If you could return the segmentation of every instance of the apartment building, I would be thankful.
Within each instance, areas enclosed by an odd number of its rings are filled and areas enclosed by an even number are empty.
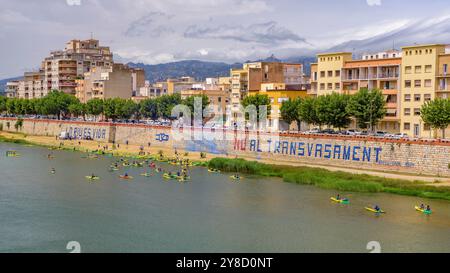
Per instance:
[[[341,80],[342,88],[341,93],[352,95],[362,88],[375,89],[379,89],[384,95],[386,103],[387,113],[384,119],[377,126],[378,129],[394,133],[400,132],[400,80],[401,58],[389,58],[389,55],[384,55],[384,57],[369,59],[346,61],[343,66],[341,74]]]
[[[49,57],[45,58],[41,65],[44,72],[44,93],[46,94],[52,90],[59,90],[71,94],[76,94],[76,79],[83,77],[84,73],[88,72],[95,67],[111,67],[113,63],[113,55],[109,48],[109,47],[100,46],[98,40],[92,39],[86,40],[72,40],[67,43],[64,50],[52,51]]]
[[[14,98],[18,97],[18,95],[19,81],[10,81],[12,82],[7,82],[5,92],[5,96],[8,98]]]
[[[317,89],[317,96],[326,95],[331,93],[336,92],[340,93],[342,91],[341,72],[344,66],[345,62],[352,60],[352,53],[346,52],[338,52],[336,53],[325,53],[317,55],[318,62],[317,63],[317,72],[318,74],[316,79]]]
[[[167,90],[169,95],[182,93],[181,92],[182,90],[191,89],[193,84],[199,83],[192,77],[185,76],[185,77],[176,78],[172,79],[167,79],[166,84],[167,82]]]
[[[132,98],[134,90],[138,90],[146,84],[141,82],[135,82],[137,78],[142,77],[141,73],[145,73],[143,70],[130,68],[122,64],[113,64],[113,67],[98,67],[92,68],[90,72],[85,73],[83,79],[78,79],[77,81],[76,96],[80,101],[85,102],[95,98],[103,99],[114,98],[121,98],[128,99]]]
[[[251,92],[259,92],[261,89],[261,84],[270,83],[282,83],[289,87],[287,89],[296,90],[301,90],[302,88],[304,74],[303,71],[303,66],[300,64],[296,64],[273,62],[257,62],[253,63],[247,63],[243,65],[243,68],[239,69],[231,69],[230,73],[231,79],[231,110],[236,118],[240,110],[239,107],[241,100]]]
[[[401,91],[402,101],[401,118],[402,126],[401,131],[415,137],[432,137],[436,133],[431,130],[429,125],[423,123],[420,114],[420,110],[423,104],[427,101],[433,100],[438,96],[443,96],[447,92],[440,92],[440,83],[444,83],[441,79],[445,79],[444,75],[445,53],[445,45],[439,44],[432,44],[428,45],[421,45],[402,47],[402,78]],[[439,61],[443,61],[442,68],[442,78],[439,72],[441,68]],[[441,87],[445,88],[445,84]]]
[[[363,54],[360,59],[352,59],[352,53],[346,52],[317,54],[318,62],[311,65],[311,88],[308,92],[309,97],[330,94],[334,92],[353,95],[361,88],[376,89],[381,90],[386,100],[387,115],[377,126],[377,129],[395,133],[402,132],[414,137],[421,137],[428,138],[437,136],[437,132],[422,121],[420,110],[423,104],[438,97],[449,98],[450,94],[448,68],[450,64],[450,50],[446,45],[440,44],[405,46],[401,51],[391,50],[370,54]]]
[[[230,102],[230,94],[228,91],[221,89],[216,88],[218,89],[200,89],[182,90],[180,94],[181,94],[182,99],[185,99],[192,96],[199,96],[204,95],[208,97],[210,104],[211,107],[212,105],[213,112],[217,113],[220,112],[224,114]]]
[[[35,72],[24,72],[24,78],[18,82],[17,93],[17,97],[20,98],[31,99],[44,97],[47,94],[44,89],[44,72],[42,70]]]

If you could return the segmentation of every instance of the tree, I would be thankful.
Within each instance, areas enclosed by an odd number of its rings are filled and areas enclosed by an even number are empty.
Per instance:
[[[94,116],[98,116],[102,114],[104,110],[104,102],[103,100],[98,98],[95,98],[90,100],[85,104],[85,108],[86,114]]]
[[[294,99],[289,99],[288,101],[284,101],[281,106],[280,109],[281,114],[281,118],[289,124],[290,124],[295,121],[297,125],[298,131],[300,131],[301,123],[301,119],[299,113],[299,109],[302,102],[302,98],[298,98]]]
[[[137,104],[133,101],[130,99],[124,100],[122,99],[117,101],[119,105],[118,106],[116,110],[117,112],[117,116],[122,119],[126,119],[127,120],[132,118],[138,111]]]
[[[6,104],[8,100],[6,97],[2,96],[0,96],[0,113],[2,113],[6,111],[7,110],[6,105]]]
[[[385,100],[383,94],[377,89],[370,90],[370,91],[366,88],[361,88],[356,94],[352,96],[349,102],[347,110],[352,115],[356,118],[357,123],[359,127],[365,129],[370,127],[372,131],[377,123],[386,116]]]
[[[316,112],[320,123],[326,124],[340,130],[347,127],[351,122],[351,116],[347,108],[349,103],[350,97],[344,94],[332,93],[333,94],[322,96],[317,98]]]
[[[78,101],[73,103],[68,106],[68,110],[71,115],[75,117],[78,117],[82,115],[84,116],[85,112],[85,105]]]
[[[158,113],[158,117],[162,117],[167,119],[171,118],[171,113],[173,108],[177,105],[181,104],[182,100],[181,99],[181,95],[179,94],[175,94],[171,95],[165,95],[161,96],[156,99],[157,101],[158,108],[157,113]]]
[[[57,90],[54,90],[51,92],[45,97],[43,99],[45,103],[43,105],[43,109],[46,114],[55,115],[61,120],[61,116],[65,116],[69,114],[69,108],[68,110],[69,105],[75,103],[79,102],[79,100],[75,97],[74,96]]]
[[[119,114],[118,108],[120,108],[122,103],[120,98],[110,98],[105,100],[104,101],[103,108],[103,112],[107,121],[111,118],[114,122],[118,117],[118,112]]]
[[[309,124],[311,124],[318,125],[320,128],[323,124],[320,121],[319,117],[317,115],[317,111],[316,107],[317,103],[317,99],[312,97],[306,97],[302,102],[298,110],[300,119],[305,122]]]
[[[190,96],[183,100],[182,103],[184,105],[188,106],[191,112],[191,116],[192,120],[194,118],[195,104],[195,100],[197,99],[201,99],[201,107],[200,112],[201,110],[201,114],[203,117],[204,110],[208,107],[210,103],[209,98],[205,95],[198,95],[194,96]]]
[[[141,101],[139,105],[139,109],[140,113],[143,117],[153,119],[151,120],[156,120],[158,117],[158,107],[157,100],[155,99],[147,99],[142,101]]]
[[[450,99],[443,99],[439,98],[432,101],[429,101],[424,104],[421,109],[421,116],[423,121],[434,129],[438,129],[442,130],[442,138],[445,138],[445,130],[450,124]]]
[[[260,106],[267,106],[267,116],[270,116],[271,110],[271,103],[270,98],[266,95],[261,94],[257,94],[255,95],[251,95],[247,96],[243,99],[242,104],[245,108],[246,107],[253,105],[256,107],[257,117],[258,119],[260,116]],[[248,119],[248,113],[246,113],[246,119]]]

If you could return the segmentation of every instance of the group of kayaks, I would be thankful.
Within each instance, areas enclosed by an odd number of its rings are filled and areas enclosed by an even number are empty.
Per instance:
[[[347,198],[342,198],[338,195],[337,197],[330,197],[330,200],[336,203],[347,205],[350,204],[350,200]],[[429,215],[433,212],[432,211],[430,207],[425,207],[424,205],[418,206],[416,204],[415,209],[416,211]],[[366,210],[373,213],[378,214],[385,214],[386,212],[376,205],[375,207],[366,206],[365,209]]]
[[[229,177],[229,178],[233,180],[238,181],[242,179],[242,177],[240,175],[236,174]],[[220,173],[222,172],[218,169],[210,169],[212,168],[208,169],[208,172],[213,173]]]

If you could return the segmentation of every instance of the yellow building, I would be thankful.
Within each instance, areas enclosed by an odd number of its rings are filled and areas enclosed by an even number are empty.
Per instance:
[[[428,45],[421,45],[402,47],[402,58],[401,109],[401,123],[402,121],[401,131],[415,137],[433,137],[433,133],[429,125],[423,123],[420,114],[420,109],[425,102],[435,99],[438,92],[439,60],[439,56],[445,53],[445,45],[439,44],[432,44]]]
[[[319,96],[333,93],[334,92],[341,92],[342,88],[341,81],[341,71],[346,61],[352,61],[352,53],[346,52],[339,52],[337,53],[326,53],[317,55],[318,60],[317,65],[317,71],[318,75],[316,80],[318,89],[317,90],[317,95]]]

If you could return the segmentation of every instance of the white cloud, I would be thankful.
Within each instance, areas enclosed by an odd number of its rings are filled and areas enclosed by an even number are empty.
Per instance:
[[[371,6],[380,6],[382,3],[382,1],[380,0],[366,0],[368,5]]]

